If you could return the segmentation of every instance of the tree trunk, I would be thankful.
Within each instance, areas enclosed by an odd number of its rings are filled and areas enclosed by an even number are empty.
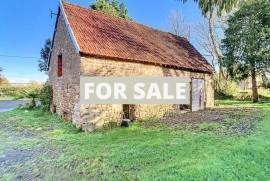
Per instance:
[[[213,15],[214,12],[212,11],[210,11],[209,14],[208,22],[209,34],[212,47],[213,52],[218,61],[219,71],[219,75],[220,77],[225,78],[224,73],[223,67],[222,64],[222,55],[217,44],[215,35],[213,34],[215,33],[214,30],[215,29],[213,23],[214,20],[212,19],[214,18]]]
[[[36,107],[35,97],[34,99],[33,97],[31,103],[33,108]]]
[[[252,70],[251,75],[252,73],[251,77],[252,75],[252,93],[253,101],[254,103],[258,102],[259,98],[258,97],[258,91],[257,87],[256,74],[255,70]]]

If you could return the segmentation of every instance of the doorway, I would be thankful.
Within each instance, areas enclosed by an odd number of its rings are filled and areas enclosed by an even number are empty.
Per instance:
[[[191,97],[192,103],[192,111],[194,111],[203,110],[204,108],[204,79],[192,79],[192,92],[191,96],[193,97]]]
[[[130,119],[132,122],[135,118],[135,105],[125,104],[123,106],[123,119]]]

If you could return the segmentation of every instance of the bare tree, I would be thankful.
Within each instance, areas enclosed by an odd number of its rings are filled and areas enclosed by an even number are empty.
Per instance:
[[[208,26],[206,21],[202,22],[201,22],[196,25],[195,24],[194,30],[196,34],[196,38],[199,49],[201,52],[212,65],[214,68],[214,70],[217,65],[217,60],[213,52],[211,41],[210,39]]]
[[[225,77],[224,74],[223,66],[222,61],[223,55],[221,49],[221,38],[219,33],[217,33],[218,30],[222,30],[223,33],[223,29],[220,29],[223,27],[222,18],[219,18],[217,17],[215,12],[210,12],[207,18],[209,33],[210,38],[211,42],[212,51],[214,56],[217,61],[219,69],[220,76]]]
[[[184,37],[188,39],[190,39],[191,31],[191,26],[188,24],[186,22],[183,16],[180,11],[174,10],[170,13],[170,14],[168,18],[170,26],[170,32],[175,35]]]
[[[196,34],[197,40],[198,45],[204,55],[211,63],[215,69],[218,67],[218,70],[221,76],[224,78],[224,72],[222,62],[223,55],[221,49],[221,39],[223,35],[224,30],[226,26],[226,17],[218,17],[216,13],[216,12],[212,13],[208,13],[204,21],[196,25],[194,29]]]

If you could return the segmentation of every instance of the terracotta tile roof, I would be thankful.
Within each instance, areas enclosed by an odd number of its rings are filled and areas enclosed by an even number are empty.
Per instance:
[[[119,18],[106,15],[102,13],[78,6],[66,3],[63,3],[64,10],[80,49],[80,53],[86,55],[111,58],[122,60],[134,61],[173,67],[176,68],[202,72],[212,73],[212,67],[190,43],[184,38],[176,36],[170,33],[159,31],[137,23]]]

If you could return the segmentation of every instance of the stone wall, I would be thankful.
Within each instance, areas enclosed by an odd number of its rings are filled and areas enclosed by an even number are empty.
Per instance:
[[[201,78],[205,80],[205,104],[207,108],[214,106],[214,94],[212,76],[208,74],[201,73],[197,73],[169,68],[146,64],[123,61],[119,60],[115,61],[115,60],[102,59],[87,57],[81,57],[81,75],[88,76],[160,76],[173,76],[193,78]],[[81,105],[81,124],[88,125],[85,130],[91,131],[100,127],[106,122],[111,121],[120,121],[122,114],[122,105]],[[141,118],[141,119],[149,117],[161,117],[165,114],[169,112],[174,112],[180,107],[176,105],[135,105],[135,118]]]
[[[74,122],[78,122],[79,116],[80,116],[79,111],[79,93],[80,71],[80,57],[78,53],[76,53],[75,49],[72,42],[71,38],[67,29],[62,14],[60,14],[58,21],[54,40],[54,44],[51,56],[51,59],[48,73],[49,75],[49,82],[51,86],[52,84],[53,90],[53,105],[51,105],[56,107],[56,112],[67,120],[74,120]],[[62,54],[63,66],[63,75],[60,77],[57,76],[57,63],[59,54]]]

